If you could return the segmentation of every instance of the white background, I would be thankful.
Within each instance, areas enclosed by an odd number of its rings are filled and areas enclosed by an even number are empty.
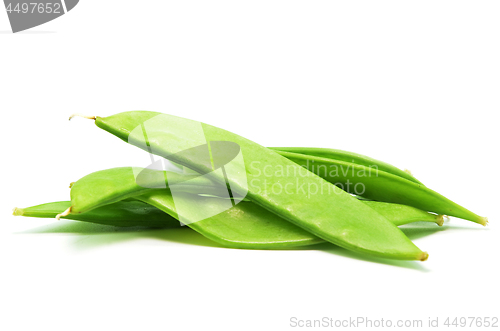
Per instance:
[[[0,330],[291,330],[289,318],[307,319],[363,317],[388,320],[438,318],[441,326],[447,317],[499,317],[498,224],[498,113],[500,105],[500,4],[496,1],[192,1],[83,1],[61,18],[19,34],[11,34],[6,12],[0,9],[0,94],[2,154],[2,188],[0,238]],[[406,230],[411,239],[431,256],[426,262],[401,262],[361,256],[329,244],[302,250],[256,251],[221,248],[188,229],[130,231],[73,222],[13,217],[10,209],[70,198],[68,184],[91,172],[111,167],[149,164],[147,154],[96,128],[91,121],[81,119],[68,122],[67,117],[74,112],[105,116],[127,110],[158,111],[194,119],[233,131],[266,146],[312,146],[337,148],[362,153],[411,170],[423,183],[490,220],[488,228],[454,218],[442,228],[430,227]]]

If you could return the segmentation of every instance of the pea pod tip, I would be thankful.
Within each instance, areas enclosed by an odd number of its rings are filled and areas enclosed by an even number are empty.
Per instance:
[[[436,218],[436,224],[439,226],[443,226],[446,215],[437,215]]]
[[[427,252],[423,252],[420,254],[418,259],[421,261],[426,261],[428,259],[429,255]]]
[[[23,209],[21,209],[16,207],[14,208],[13,209],[13,215],[16,216],[23,216],[24,214],[24,213]]]
[[[482,224],[484,226],[488,225],[489,222],[487,217],[480,217],[480,224]]]

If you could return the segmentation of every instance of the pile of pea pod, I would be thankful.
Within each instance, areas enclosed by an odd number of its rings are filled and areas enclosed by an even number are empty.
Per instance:
[[[137,226],[171,228],[185,225],[223,246],[234,248],[261,249],[287,248],[329,242],[352,251],[386,258],[408,260],[426,260],[429,254],[419,249],[397,226],[414,222],[429,222],[442,226],[444,215],[454,216],[483,225],[487,225],[487,219],[477,215],[427,187],[410,174],[391,165],[359,154],[332,149],[295,147],[267,148],[228,131],[203,123],[161,113],[145,111],[130,111],[106,117],[82,116],[94,120],[98,127],[133,145],[170,161],[179,167],[179,171],[166,171],[149,168],[123,167],[94,172],[71,184],[70,201],[52,202],[26,208],[14,208],[14,215],[21,216],[50,218],[55,217],[122,227]],[[229,157],[225,154],[239,155],[238,162],[228,163]],[[320,193],[307,191],[313,187],[322,189]],[[349,171],[328,171],[328,169],[349,169]],[[365,175],[376,169],[376,175]],[[276,192],[275,187],[286,188]]]

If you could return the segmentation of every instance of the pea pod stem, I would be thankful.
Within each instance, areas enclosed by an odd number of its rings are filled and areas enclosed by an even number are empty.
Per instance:
[[[20,208],[15,207],[14,209],[13,207],[13,215],[16,216],[24,216],[24,210]]]
[[[55,216],[56,220],[60,220],[61,217],[65,217],[69,215],[71,213],[72,207],[71,205],[69,208],[68,208],[63,212],[59,214],[58,214]]]
[[[79,113],[75,113],[73,114],[69,117],[69,121],[70,120],[75,117],[81,117],[83,118],[95,120],[96,118],[96,116],[92,116],[84,115]]]

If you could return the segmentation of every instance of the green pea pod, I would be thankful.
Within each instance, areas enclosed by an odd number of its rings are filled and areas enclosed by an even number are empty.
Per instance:
[[[175,205],[180,203],[194,207],[188,215],[183,215],[182,219],[188,226],[206,237],[227,247],[251,249],[263,249],[286,248],[317,244],[325,241],[273,213],[251,202],[241,202],[233,207],[217,214],[224,206],[224,201],[215,197],[194,197],[190,193],[176,194],[175,199],[168,190],[152,192],[137,196],[135,198],[159,208],[179,220]],[[430,214],[411,207],[377,202],[363,202],[369,205],[383,215],[387,215],[389,220],[396,225],[401,225],[416,221],[432,222],[442,225],[442,216]],[[197,221],[201,217],[208,214],[215,214],[214,216]]]
[[[331,183],[337,184],[350,193],[357,194],[372,200],[388,202],[408,205],[426,211],[453,216],[471,221],[483,225],[487,225],[487,218],[478,215],[461,206],[421,184],[416,183],[384,171],[371,169],[362,165],[345,162],[328,158],[324,158],[288,152],[276,151],[281,155],[317,174]]]
[[[72,205],[68,208],[63,216],[71,214],[78,214],[90,211],[90,210],[153,190],[161,190],[169,185],[175,185],[178,191],[191,191],[217,195],[221,187],[216,185],[207,178],[194,175],[189,175],[172,172],[165,172],[142,168],[126,167],[120,167],[92,173],[71,184],[71,197]]]
[[[230,195],[240,199],[246,196],[253,202],[325,240],[351,250],[389,258],[412,260],[424,260],[429,256],[412,243],[397,227],[375,211],[340,189],[309,172],[303,173],[304,169],[271,150],[230,132],[202,123],[160,113],[141,111],[133,111],[106,117],[93,117],[97,126],[138,147],[206,175],[219,183],[226,183],[230,188]],[[265,176],[270,166],[273,170],[286,169],[282,176]],[[237,156],[232,156],[234,149],[230,144],[237,146]],[[275,185],[286,191],[275,192]],[[321,188],[321,193],[313,192],[312,188],[317,189]],[[238,162],[225,162],[232,159]]]
[[[156,208],[148,204],[136,200],[134,201],[120,201],[99,207],[85,213],[71,214],[66,217],[70,219],[94,223],[124,227],[140,226],[153,227],[177,227],[181,225],[176,219]],[[53,218],[63,210],[65,210],[71,206],[71,201],[62,201],[58,202],[53,202],[25,208],[15,208],[13,214],[19,216],[46,218]]]
[[[404,171],[392,165],[382,161],[374,159],[370,157],[355,153],[336,149],[322,148],[294,147],[268,147],[271,149],[280,152],[287,152],[330,159],[356,164],[380,170],[406,179],[421,185],[424,185],[410,174],[408,170]]]
[[[292,247],[310,245],[324,242],[323,240],[268,211],[250,202],[242,202],[232,208],[214,216],[201,221],[189,223],[190,227],[206,237],[227,247],[240,248],[263,249],[288,248]],[[107,225],[125,227],[135,226],[158,227],[179,227],[178,216],[176,212],[174,200],[169,190],[155,191],[135,197],[140,201],[129,198],[125,200],[99,207],[84,213],[67,215],[71,219]],[[443,220],[442,216],[430,214],[408,206],[369,201],[363,201],[396,225],[401,225],[413,222],[434,222],[441,226]],[[59,211],[67,208],[71,205],[71,201],[63,201],[44,204],[26,208],[14,210],[14,215],[19,216],[50,218],[55,217]],[[178,204],[180,199],[186,199],[185,203],[196,205],[195,213],[206,213],[208,209],[218,211],[218,207],[223,206],[220,199],[212,197],[194,197],[188,192],[174,198]]]

